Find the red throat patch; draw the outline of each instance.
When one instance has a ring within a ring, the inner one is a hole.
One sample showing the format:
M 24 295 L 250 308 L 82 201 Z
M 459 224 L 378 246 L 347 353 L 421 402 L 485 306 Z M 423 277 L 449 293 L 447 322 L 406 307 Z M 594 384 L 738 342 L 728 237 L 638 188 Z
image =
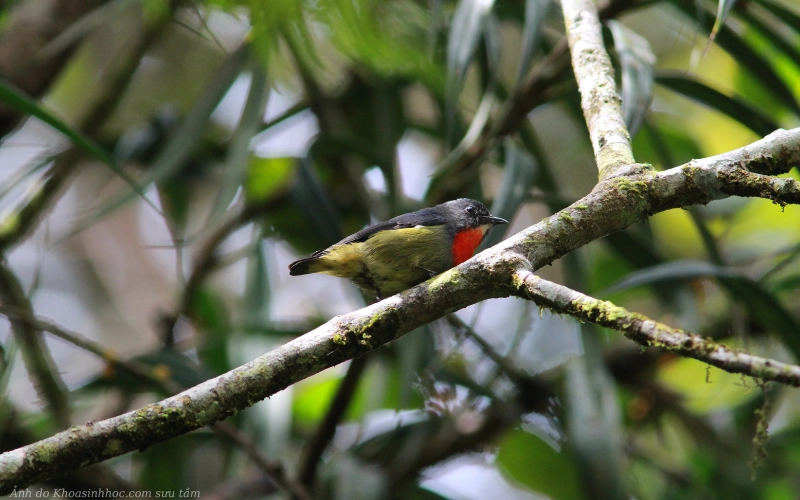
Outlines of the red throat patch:
M 454 238 L 452 247 L 453 265 L 458 265 L 464 262 L 473 256 L 475 250 L 483 239 L 484 233 L 481 228 L 463 230 L 456 234 Z

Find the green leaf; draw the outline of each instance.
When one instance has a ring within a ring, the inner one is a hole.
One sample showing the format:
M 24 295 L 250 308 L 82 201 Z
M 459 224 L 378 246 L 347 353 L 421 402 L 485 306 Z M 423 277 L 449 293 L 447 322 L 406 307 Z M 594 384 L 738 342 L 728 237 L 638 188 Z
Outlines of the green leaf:
M 400 186 L 397 180 L 395 160 L 396 147 L 405 133 L 402 86 L 394 82 L 378 78 L 368 80 L 354 76 L 343 94 L 332 102 L 347 121 L 346 126 L 337 127 L 335 131 L 320 133 L 313 145 L 313 156 L 320 158 L 321 148 L 332 151 L 334 157 L 344 157 L 353 154 L 361 155 L 369 166 L 379 166 L 386 183 L 387 205 L 391 213 L 397 213 Z
M 537 436 L 520 430 L 515 430 L 506 434 L 499 444 L 496 462 L 502 471 L 521 484 L 554 500 L 574 500 L 586 498 L 580 486 L 582 484 L 574 456 L 570 451 L 557 451 Z
M 157 184 L 159 199 L 164 211 L 171 223 L 168 225 L 174 242 L 177 244 L 183 239 L 184 233 L 190 213 L 191 199 L 192 190 L 191 185 L 182 179 L 167 179 Z
M 393 458 L 398 451 L 411 443 L 421 443 L 430 442 L 430 440 L 446 423 L 443 418 L 428 414 L 420 410 L 411 410 L 397 413 L 393 418 L 395 422 L 383 432 L 371 435 L 351 448 L 352 452 L 360 459 L 373 462 L 387 462 Z
M 446 497 L 424 488 L 418 484 L 414 483 L 403 487 L 400 491 L 396 498 L 401 498 L 405 500 L 448 500 L 449 497 Z
M 739 63 L 740 67 L 757 79 L 761 84 L 783 104 L 796 114 L 800 114 L 800 106 L 797 102 L 792 91 L 778 75 L 770 64 L 763 58 L 749 45 L 741 39 L 736 32 L 724 25 L 719 28 L 716 41 L 725 51 Z M 693 0 L 672 0 L 674 4 L 690 17 L 694 18 L 698 12 L 697 6 Z M 710 30 L 714 27 L 709 15 L 705 15 L 696 20 L 699 25 Z M 703 8 L 700 14 L 708 14 Z
M 643 285 L 649 285 L 654 283 L 703 278 L 713 278 L 736 299 L 742 302 L 752 318 L 764 327 L 778 334 L 781 340 L 792 352 L 796 359 L 800 359 L 800 327 L 792 316 L 783 306 L 776 297 L 757 282 L 733 270 L 702 261 L 682 260 L 658 265 L 632 273 L 598 295 L 607 295 Z
M 52 164 L 54 159 L 53 156 L 48 155 L 46 156 L 37 158 L 32 161 L 27 168 L 22 168 L 18 169 L 8 177 L 4 181 L 2 186 L 0 186 L 0 200 L 6 196 L 12 191 L 17 188 L 31 177 Z
M 526 120 L 518 131 L 520 142 L 528 152 L 536 161 L 537 169 L 537 173 L 534 185 L 541 189 L 546 193 L 557 194 L 558 189 L 553 172 L 553 168 L 549 163 L 543 147 L 540 143 L 530 122 Z M 554 213 L 566 207 L 570 203 L 560 203 L 556 204 L 548 203 L 548 207 Z
M 635 135 L 643 121 L 652 99 L 654 66 L 656 59 L 647 40 L 615 20 L 608 20 L 607 24 L 613 36 L 615 48 L 620 60 L 622 75 L 621 89 L 622 99 L 622 112 L 631 137 Z
M 251 163 L 246 188 L 246 194 L 249 204 L 254 205 L 269 203 L 271 209 L 265 215 L 276 231 L 292 245 L 305 252 L 327 247 L 341 239 L 341 224 L 337 207 L 332 201 L 318 179 L 313 167 L 311 158 L 254 158 Z M 314 146 L 309 149 L 309 154 L 313 154 Z
M 141 183 L 145 186 L 175 176 L 183 168 L 195 149 L 201 143 L 210 116 L 240 73 L 247 59 L 250 45 L 244 44 L 241 48 L 228 56 L 219 69 L 203 94 L 193 108 L 187 115 L 148 168 L 148 173 Z M 101 208 L 91 219 L 95 219 L 108 215 L 128 202 L 132 199 L 131 193 L 126 193 Z
M 610 499 L 628 498 L 625 481 L 626 472 L 623 466 L 623 439 L 621 410 L 618 401 L 617 388 L 603 357 L 603 346 L 596 331 L 589 331 L 594 326 L 585 324 L 581 327 L 585 355 L 571 359 L 566 366 L 566 380 L 567 426 L 571 446 L 575 451 L 586 491 L 593 493 L 591 498 Z M 575 274 L 581 272 L 579 268 L 571 272 Z
M 342 54 L 352 59 L 356 66 L 364 67 L 376 75 L 391 79 L 415 80 L 420 82 L 440 96 L 443 92 L 445 75 L 441 68 L 430 55 L 428 42 L 430 21 L 424 7 L 425 3 L 404 1 L 385 2 L 372 0 L 327 0 L 316 4 L 319 8 L 307 11 L 314 12 L 314 20 L 328 28 L 330 41 Z
M 718 0 L 718 8 L 716 18 L 709 37 L 708 45 L 710 46 L 713 42 L 720 27 L 724 25 L 730 12 L 736 3 L 736 0 Z
M 655 380 L 681 397 L 682 403 L 688 411 L 700 414 L 706 414 L 716 411 L 737 407 L 757 397 L 760 393 L 743 386 L 741 382 L 742 378 L 739 374 L 731 373 L 690 358 L 678 358 L 659 366 Z
M 335 243 L 343 237 L 341 229 L 341 220 L 337 208 L 321 184 L 313 168 L 312 159 L 308 156 L 301 159 L 296 181 L 291 192 L 292 203 L 302 212 L 305 219 L 311 227 L 317 238 L 326 243 L 325 246 Z
M 212 217 L 216 218 L 223 214 L 233 199 L 246 177 L 248 170 L 248 161 L 251 153 L 250 144 L 253 138 L 263 124 L 265 110 L 269 93 L 266 71 L 255 63 L 252 73 L 248 95 L 239 124 L 230 141 L 218 195 L 213 211 Z
M 92 139 L 71 127 L 19 90 L 15 88 L 9 83 L 0 78 L 0 101 L 25 114 L 33 116 L 44 122 L 63 134 L 76 146 L 110 166 L 117 167 L 111 155 Z
M 716 239 L 708 227 L 702 213 L 695 207 L 690 207 L 688 211 L 701 237 L 710 261 L 717 265 L 724 265 L 724 259 L 717 243 Z
M 757 3 L 774 14 L 779 19 L 794 30 L 796 33 L 800 33 L 800 15 L 778 3 L 771 0 L 757 0 Z
M 485 24 L 484 31 L 481 64 L 481 68 L 483 76 L 483 84 L 486 89 L 494 88 L 499 77 L 501 60 L 502 46 L 500 27 L 498 23 L 497 16 L 490 12 Z
M 655 79 L 657 83 L 701 103 L 726 115 L 752 130 L 758 135 L 765 136 L 779 128 L 779 125 L 768 116 L 756 108 L 737 98 L 727 96 L 718 91 L 691 77 L 673 72 L 659 72 Z
M 137 0 L 113 0 L 98 5 L 79 18 L 62 31 L 37 53 L 36 57 L 43 62 L 56 57 L 63 56 L 65 52 L 93 33 L 97 29 L 112 22 L 126 11 L 131 4 L 137 3 Z
M 277 0 L 266 2 L 259 0 L 245 0 L 238 3 L 247 7 L 249 12 L 251 29 L 249 36 L 262 59 L 266 62 L 272 57 L 279 53 L 279 41 L 282 36 L 300 65 L 306 69 L 319 63 L 319 59 L 314 48 L 313 41 L 305 19 L 304 3 L 293 0 Z
M 224 61 L 206 90 L 192 109 L 182 121 L 180 125 L 159 154 L 148 168 L 147 182 L 154 182 L 175 175 L 184 165 L 196 146 L 200 144 L 210 116 L 241 72 L 249 53 L 249 45 L 245 44 Z
M 245 287 L 244 308 L 244 323 L 251 328 L 260 328 L 268 324 L 270 317 L 270 287 L 267 263 L 263 241 L 263 231 L 259 225 L 255 224 L 252 236 L 253 252 L 251 252 L 247 262 L 247 271 Z
M 449 32 L 447 51 L 446 106 L 447 117 L 446 121 L 448 130 L 452 129 L 455 120 L 457 103 L 469 65 L 484 29 L 487 20 L 495 0 L 460 0 L 457 6 Z
M 289 108 L 279 115 L 275 117 L 267 123 L 263 123 L 258 132 L 261 133 L 290 119 L 309 109 L 308 102 L 300 101 Z
M 292 415 L 301 426 L 311 428 L 322 420 L 327 411 L 343 377 L 339 376 L 333 376 L 325 372 L 296 385 L 292 402 Z
M 140 196 L 153 208 L 160 214 L 160 209 L 147 198 L 142 187 L 135 182 L 132 178 L 119 167 L 111 155 L 102 147 L 92 139 L 71 127 L 44 108 L 31 98 L 4 80 L 0 79 L 0 101 L 21 112 L 35 117 L 62 133 L 76 146 L 91 155 L 97 158 L 107 165 L 121 178 L 133 188 L 134 194 Z
M 210 433 L 195 432 L 172 440 L 167 444 L 156 445 L 133 455 L 133 469 L 139 473 L 135 480 L 138 485 L 145 490 L 160 492 L 164 498 L 172 498 L 167 492 L 174 493 L 176 489 L 180 492 L 192 491 L 180 488 L 187 483 L 187 474 L 191 471 L 192 457 L 201 445 L 216 437 Z M 215 452 L 219 452 L 218 448 L 214 447 Z
M 230 314 L 226 305 L 226 301 L 219 295 L 206 287 L 201 289 L 192 297 L 191 308 L 191 315 L 198 330 L 203 333 L 199 337 L 200 342 L 197 348 L 198 356 L 206 367 L 216 374 L 224 373 L 231 368 L 228 354 L 229 346 L 228 339 L 232 329 L 230 319 Z
M 611 234 L 603 238 L 604 242 L 610 245 L 612 249 L 626 261 L 636 268 L 644 268 L 664 263 L 664 259 L 652 243 L 642 236 L 641 232 L 638 233 L 632 230 L 627 230 Z
M 269 200 L 274 196 L 289 189 L 293 183 L 300 164 L 298 158 L 286 157 L 264 158 L 251 156 L 247 171 L 247 176 L 244 185 L 246 198 L 249 204 L 260 204 Z
M 769 47 L 767 50 L 774 51 L 774 49 L 778 49 L 791 59 L 796 66 L 800 69 L 800 52 L 797 48 L 797 44 L 790 43 L 784 35 L 783 30 L 779 29 L 774 25 L 769 25 L 753 12 L 759 10 L 756 8 L 749 8 L 737 10 L 737 15 L 740 17 L 759 34 L 769 42 Z M 791 26 L 791 16 L 798 23 L 800 23 L 800 18 L 789 13 L 789 20 L 780 18 Z M 800 24 L 793 28 L 797 31 L 796 36 L 800 33 Z
M 17 357 L 18 348 L 13 336 L 9 336 L 5 342 L 5 345 L 0 345 L 0 432 L 6 434 L 10 417 L 14 411 L 12 401 L 8 393 L 9 384 L 14 364 Z
M 435 349 L 430 340 L 434 333 L 429 325 L 425 325 L 414 332 L 399 339 L 392 344 L 392 349 L 396 355 L 397 368 L 396 372 L 399 376 L 399 406 L 405 408 L 409 407 L 419 383 L 419 375 L 435 363 L 437 359 Z
M 695 207 L 690 207 L 689 210 L 690 215 L 702 239 L 710 260 L 717 265 L 723 265 L 724 261 L 716 240 L 711 232 L 708 228 L 702 213 Z M 661 164 L 668 168 L 675 164 L 672 149 L 667 139 L 658 128 L 648 123 L 646 126 L 647 134 L 657 154 L 660 158 Z M 670 138 L 674 142 L 683 143 L 681 149 L 688 149 L 694 152 L 688 156 L 689 159 L 702 157 L 694 140 L 684 134 L 679 134 Z
M 800 256 L 800 243 L 798 243 L 789 248 L 780 251 L 781 257 L 777 262 L 764 271 L 762 275 L 757 280 L 762 283 L 769 282 L 776 274 L 785 269 Z
M 503 180 L 498 194 L 493 203 L 490 211 L 494 215 L 511 221 L 516 213 L 527 198 L 530 189 L 535 179 L 537 171 L 537 164 L 532 155 L 511 139 L 507 139 L 505 143 L 505 166 Z M 493 246 L 502 240 L 508 226 L 494 228 L 488 235 L 481 245 L 481 250 Z
M 520 59 L 518 72 L 514 88 L 519 88 L 530 70 L 536 48 L 538 44 L 542 27 L 547 16 L 550 4 L 550 0 L 526 0 L 525 5 L 525 15 L 522 40 L 522 49 L 520 52 Z
M 697 138 L 688 130 L 679 123 L 674 123 L 669 120 L 661 120 L 657 123 L 647 117 L 641 133 L 634 141 L 634 147 L 642 148 L 642 146 L 652 148 L 646 160 L 658 165 L 663 169 L 668 169 L 688 162 L 696 158 L 702 158 L 703 154 L 697 142 Z M 638 138 L 643 135 L 647 142 L 643 144 Z M 640 153 L 635 148 L 636 158 L 638 159 Z

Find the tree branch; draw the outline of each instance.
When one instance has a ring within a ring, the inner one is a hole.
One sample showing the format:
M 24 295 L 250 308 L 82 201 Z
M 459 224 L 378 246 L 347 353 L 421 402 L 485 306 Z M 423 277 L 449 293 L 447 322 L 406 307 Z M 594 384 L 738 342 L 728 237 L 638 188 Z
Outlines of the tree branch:
M 592 0 L 562 0 L 562 6 L 566 30 L 572 58 L 572 64 L 581 97 L 581 105 L 589 131 L 601 180 L 613 175 L 621 168 L 635 163 L 631 148 L 630 136 L 621 113 L 621 99 L 617 93 L 613 67 L 604 46 L 602 36 L 602 28 L 597 10 Z
M 266 476 L 276 485 L 282 489 L 292 494 L 293 498 L 300 500 L 310 500 L 312 498 L 301 483 L 287 478 L 283 467 L 278 463 L 274 462 L 264 455 L 253 442 L 250 438 L 241 432 L 235 427 L 222 422 L 218 422 L 211 427 L 216 433 L 227 437 L 237 444 L 256 464 Z
M 109 349 L 98 343 L 76 332 L 69 331 L 48 320 L 34 316 L 31 312 L 18 307 L 13 307 L 0 303 L 0 313 L 28 325 L 32 328 L 40 331 L 47 332 L 95 355 L 101 358 L 109 364 L 123 369 L 134 375 L 138 376 L 168 393 L 176 393 L 185 388 L 170 379 L 166 379 L 158 374 L 156 370 L 146 364 L 134 359 L 121 359 L 113 349 Z
M 342 380 L 324 418 L 318 427 L 315 433 L 307 443 L 304 450 L 299 473 L 299 481 L 313 491 L 317 467 L 322 455 L 335 435 L 337 426 L 351 402 L 367 363 L 368 356 L 362 356 L 351 361 L 345 376 Z
M 25 366 L 30 376 L 38 396 L 44 402 L 51 413 L 58 428 L 65 429 L 71 425 L 69 404 L 66 395 L 66 387 L 58 372 L 42 333 L 38 328 L 18 319 L 10 319 L 11 329 L 15 340 L 20 347 Z M 3 302 L 32 315 L 32 306 L 21 284 L 3 258 L 0 262 L 0 298 Z
M 643 315 L 631 312 L 610 302 L 598 300 L 558 284 L 543 280 L 526 269 L 515 273 L 519 283 L 520 296 L 532 300 L 542 307 L 547 307 L 558 313 L 565 314 L 621 332 L 629 339 L 644 347 L 660 347 L 679 355 L 693 358 L 732 373 L 739 373 L 767 380 L 800 387 L 800 366 L 785 363 L 752 355 L 667 325 L 655 321 Z
M 727 182 L 726 175 L 749 169 L 782 173 L 800 163 L 800 133 L 799 129 L 780 131 L 739 150 L 658 173 L 647 171 L 628 177 L 606 178 L 591 193 L 572 205 L 460 265 L 418 286 L 352 313 L 334 318 L 318 328 L 240 367 L 172 397 L 138 410 L 103 421 L 75 427 L 34 444 L 0 455 L 0 495 L 43 478 L 60 474 L 169 439 L 223 419 L 307 377 L 344 361 L 364 354 L 446 314 L 486 299 L 519 294 L 520 281 L 517 273 L 521 270 L 533 271 L 596 239 L 625 228 L 658 212 L 724 198 L 731 194 L 758 195 Z

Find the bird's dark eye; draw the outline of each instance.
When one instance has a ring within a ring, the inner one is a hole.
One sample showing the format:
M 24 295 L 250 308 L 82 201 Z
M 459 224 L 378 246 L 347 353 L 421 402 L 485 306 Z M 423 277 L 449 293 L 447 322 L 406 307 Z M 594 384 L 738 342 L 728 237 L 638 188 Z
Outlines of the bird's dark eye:
M 473 215 L 477 214 L 476 213 L 476 209 L 474 206 L 470 205 L 471 206 L 467 206 L 465 210 L 468 214 Z

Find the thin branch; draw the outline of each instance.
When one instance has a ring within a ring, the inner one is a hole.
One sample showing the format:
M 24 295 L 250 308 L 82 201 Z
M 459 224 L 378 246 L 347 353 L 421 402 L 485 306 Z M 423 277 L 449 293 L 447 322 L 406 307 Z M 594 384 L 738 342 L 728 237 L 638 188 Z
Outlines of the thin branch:
M 551 101 L 553 88 L 564 77 L 570 66 L 567 54 L 568 45 L 567 40 L 562 40 L 535 66 L 531 70 L 525 82 L 503 106 L 496 117 L 486 125 L 477 139 L 456 158 L 449 160 L 436 175 L 441 181 L 433 185 L 426 197 L 427 202 L 438 203 L 451 199 L 454 193 L 464 186 L 481 159 L 494 148 L 500 139 L 516 132 L 525 121 L 528 115 L 540 104 Z M 600 7 L 600 16 L 605 19 L 616 15 L 635 2 L 628 0 L 613 0 Z M 613 72 L 612 77 L 612 91 L 613 89 Z
M 478 166 L 480 161 L 498 142 L 501 138 L 515 132 L 534 108 L 547 100 L 544 93 L 554 82 L 559 80 L 569 68 L 569 61 L 567 57 L 567 42 L 563 41 L 557 45 L 533 68 L 524 85 L 519 88 L 511 99 L 507 101 L 495 119 L 487 123 L 476 140 L 455 158 L 448 159 L 448 163 L 435 176 L 442 179 L 433 185 L 426 197 L 429 202 L 440 203 L 452 198 L 452 192 L 457 192 L 469 179 L 468 173 Z
M 722 170 L 717 177 L 723 184 L 722 192 L 732 195 L 750 197 L 758 197 L 768 199 L 783 207 L 789 204 L 800 204 L 800 182 L 792 178 L 778 178 L 751 172 L 742 168 Z
M 658 212 L 724 198 L 727 184 L 720 177 L 736 169 L 768 169 L 773 172 L 785 171 L 800 163 L 800 133 L 799 129 L 779 131 L 759 141 L 730 153 L 694 162 L 659 173 L 647 172 L 634 176 L 605 179 L 591 193 L 572 205 L 474 257 L 466 262 L 418 286 L 352 313 L 334 318 L 316 329 L 279 347 L 244 365 L 172 397 L 130 413 L 95 423 L 76 427 L 25 447 L 0 455 L 0 495 L 40 479 L 63 473 L 169 439 L 223 419 L 301 380 L 330 367 L 362 355 L 444 315 L 483 300 L 519 294 L 520 281 L 516 274 L 520 269 L 534 271 L 594 240 L 625 228 Z
M 301 463 L 299 477 L 300 482 L 310 488 L 314 485 L 317 467 L 323 453 L 335 435 L 336 429 L 351 401 L 366 366 L 369 356 L 362 356 L 351 361 L 345 376 L 342 380 L 323 420 L 319 425 L 313 437 L 307 442 Z
M 227 437 L 236 443 L 258 466 L 277 486 L 290 493 L 298 500 L 311 500 L 311 497 L 303 485 L 286 477 L 284 469 L 279 463 L 274 462 L 262 454 L 249 437 L 241 432 L 234 426 L 222 422 L 218 422 L 211 427 L 216 433 Z
M 64 429 L 71 425 L 69 404 L 66 395 L 66 387 L 57 370 L 49 349 L 45 343 L 41 330 L 25 322 L 10 318 L 11 327 L 14 338 L 20 348 L 25 366 L 32 380 L 37 393 L 41 400 L 45 402 L 56 423 L 57 427 Z M 32 306 L 17 277 L 7 265 L 3 258 L 0 262 L 0 298 L 3 302 L 32 315 Z
M 29 311 L 16 307 L 0 304 L 0 313 L 9 317 L 24 323 L 37 330 L 47 332 L 101 358 L 110 365 L 119 367 L 150 382 L 156 387 L 162 388 L 165 392 L 174 394 L 185 388 L 170 379 L 166 379 L 158 375 L 158 371 L 147 365 L 134 359 L 120 359 L 117 353 L 90 339 L 79 333 L 70 331 L 57 325 L 51 321 L 35 316 Z
M 464 332 L 465 335 L 478 346 L 478 347 L 500 370 L 504 374 L 514 383 L 520 385 L 520 382 L 528 380 L 531 376 L 515 366 L 510 360 L 500 354 L 482 337 L 469 325 L 455 314 L 449 314 L 446 319 L 450 325 Z M 484 384 L 487 388 L 491 388 L 493 384 Z
M 513 133 L 536 106 L 546 101 L 542 95 L 552 83 L 562 76 L 569 67 L 567 55 L 568 44 L 566 40 L 562 40 L 532 69 L 525 82 L 503 108 L 499 116 L 488 130 L 491 136 L 500 137 Z
M 558 284 L 544 280 L 527 270 L 521 270 L 516 273 L 518 284 L 519 296 L 532 300 L 541 306 L 549 308 L 558 313 L 565 314 L 621 332 L 629 339 L 644 347 L 660 347 L 679 355 L 693 358 L 731 373 L 739 373 L 762 379 L 800 387 L 800 366 L 784 363 L 774 360 L 751 355 L 733 348 L 705 339 L 701 336 L 662 324 L 643 315 L 631 312 L 610 302 L 598 300 Z
M 581 96 L 581 105 L 590 135 L 600 179 L 608 178 L 616 173 L 621 168 L 635 163 L 632 152 L 630 138 L 621 111 L 621 99 L 617 93 L 613 67 L 603 43 L 601 26 L 597 10 L 592 0 L 562 0 L 562 6 L 572 59 L 572 64 Z

